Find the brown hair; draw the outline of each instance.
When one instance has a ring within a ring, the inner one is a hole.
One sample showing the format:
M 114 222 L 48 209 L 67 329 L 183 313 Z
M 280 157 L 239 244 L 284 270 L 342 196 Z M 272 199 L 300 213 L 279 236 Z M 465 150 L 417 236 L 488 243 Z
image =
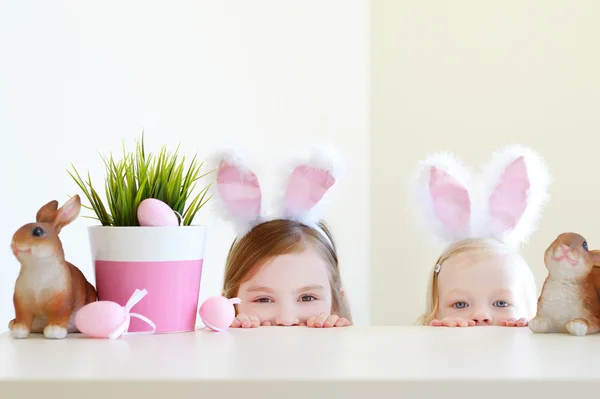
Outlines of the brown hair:
M 223 293 L 225 297 L 232 298 L 237 296 L 241 284 L 251 278 L 259 269 L 266 259 L 281 255 L 299 252 L 305 249 L 307 244 L 312 245 L 327 263 L 332 296 L 332 312 L 340 317 L 345 318 L 352 322 L 350 309 L 342 293 L 342 286 L 335 243 L 329 230 L 324 222 L 320 222 L 319 226 L 328 237 L 329 241 L 317 230 L 298 222 L 284 219 L 278 219 L 259 224 L 240 239 L 233 242 L 226 260 Z
M 527 291 L 527 295 L 532 296 L 535 300 L 535 282 L 532 274 L 527 264 L 523 258 L 501 242 L 491 239 L 473 238 L 459 241 L 454 243 L 447 247 L 437 260 L 434 266 L 439 264 L 442 269 L 444 263 L 449 259 L 463 253 L 472 253 L 475 257 L 480 256 L 501 256 L 506 255 L 512 257 L 513 261 L 519 263 L 526 279 L 525 286 Z M 427 298 L 427 307 L 426 312 L 418 319 L 418 324 L 423 325 L 428 325 L 434 320 L 439 309 L 438 272 L 431 271 L 428 289 Z M 535 302 L 529 304 L 529 308 L 534 307 Z M 535 311 L 534 308 L 528 311 Z

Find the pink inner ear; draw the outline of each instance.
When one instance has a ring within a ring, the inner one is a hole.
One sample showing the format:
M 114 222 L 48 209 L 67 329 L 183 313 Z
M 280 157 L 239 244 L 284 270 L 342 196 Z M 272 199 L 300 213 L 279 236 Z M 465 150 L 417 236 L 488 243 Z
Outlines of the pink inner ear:
M 429 185 L 434 212 L 436 217 L 447 229 L 464 231 L 469 228 L 470 221 L 471 205 L 469 195 L 467 189 L 463 186 L 454 178 L 443 170 L 436 167 L 432 167 L 430 173 L 430 180 Z
M 236 166 L 228 164 L 222 161 L 219 167 L 217 179 L 217 186 L 220 194 L 227 208 L 235 217 L 247 220 L 252 220 L 260 214 L 262 196 L 260 186 L 256 176 L 253 172 L 242 173 L 240 169 Z
M 507 167 L 501 177 L 499 182 L 493 191 L 489 199 L 489 210 L 491 218 L 499 223 L 504 230 L 513 229 L 521 218 L 527 206 L 527 197 L 530 186 L 530 182 L 528 176 L 524 157 L 520 157 Z
M 74 219 L 78 209 L 75 205 L 75 199 L 69 199 L 62 207 L 58 208 L 54 216 L 54 220 L 52 221 L 52 225 L 59 231 L 67 224 Z
M 333 186 L 335 180 L 328 172 L 321 169 L 314 168 L 310 168 L 305 165 L 302 165 L 295 168 L 290 178 L 284 200 L 285 204 L 285 208 L 288 214 L 297 214 L 309 211 L 320 201 L 329 188 Z

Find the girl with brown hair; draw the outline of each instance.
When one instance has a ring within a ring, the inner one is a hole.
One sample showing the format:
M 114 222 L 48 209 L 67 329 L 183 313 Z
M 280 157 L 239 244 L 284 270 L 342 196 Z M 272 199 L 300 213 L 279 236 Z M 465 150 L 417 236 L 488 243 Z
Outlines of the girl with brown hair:
M 342 327 L 351 325 L 352 320 L 341 279 L 335 242 L 327 226 L 321 219 L 321 212 L 326 199 L 339 176 L 339 165 L 332 153 L 326 153 L 322 147 L 316 147 L 305 161 L 294 162 L 291 170 L 284 174 L 285 178 L 281 199 L 276 200 L 276 210 L 267 216 L 263 209 L 263 192 L 255 173 L 247 167 L 238 155 L 230 151 L 217 157 L 217 180 L 215 198 L 224 217 L 236 224 L 238 235 L 231 247 L 226 262 L 223 295 L 228 298 L 240 297 L 241 303 L 236 306 L 236 318 L 230 327 L 247 328 L 265 326 Z

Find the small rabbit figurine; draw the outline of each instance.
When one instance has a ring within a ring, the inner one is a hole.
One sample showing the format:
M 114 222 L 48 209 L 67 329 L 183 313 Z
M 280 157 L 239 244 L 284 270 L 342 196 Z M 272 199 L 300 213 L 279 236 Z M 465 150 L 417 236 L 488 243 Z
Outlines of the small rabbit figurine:
M 535 333 L 568 333 L 572 335 L 581 336 L 600 332 L 600 299 L 596 291 L 594 276 L 594 264 L 600 264 L 600 251 L 589 251 L 587 241 L 581 235 L 574 233 L 563 233 L 556 238 L 545 252 L 545 264 L 548 271 L 548 275 L 544 283 L 538 302 L 537 314 L 529 323 L 529 328 Z
M 39 210 L 36 216 L 36 223 L 28 223 L 17 230 L 12 239 L 11 250 L 21 265 L 20 272 L 16 281 L 13 299 L 16 317 L 8 324 L 13 338 L 27 338 L 30 333 L 43 333 L 46 338 L 57 339 L 65 338 L 68 332 L 77 332 L 74 323 L 74 315 L 83 306 L 98 299 L 96 291 L 79 269 L 65 260 L 62 244 L 58 236 L 62 228 L 76 219 L 81 209 L 80 197 L 76 194 L 60 208 L 55 200 L 48 203 Z
M 593 250 L 589 252 L 594 256 L 594 266 L 592 270 L 592 276 L 594 283 L 595 288 L 600 298 L 600 250 Z

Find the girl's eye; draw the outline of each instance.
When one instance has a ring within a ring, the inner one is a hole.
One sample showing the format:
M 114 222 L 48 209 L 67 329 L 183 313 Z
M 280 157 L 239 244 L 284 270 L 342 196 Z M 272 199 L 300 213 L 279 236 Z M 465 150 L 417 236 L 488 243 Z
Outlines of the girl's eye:
M 259 298 L 255 300 L 255 302 L 266 303 L 274 302 L 269 298 Z
M 509 306 L 508 302 L 506 301 L 499 300 L 494 302 L 493 306 L 498 307 L 505 307 Z
M 453 305 L 454 308 L 459 309 L 463 309 L 468 307 L 469 306 L 466 302 L 462 301 L 458 301 L 460 302 L 455 302 Z
M 583 249 L 587 252 L 589 251 L 587 242 L 585 240 L 582 245 Z
M 305 295 L 300 298 L 301 303 L 302 302 L 307 302 L 316 300 L 317 298 L 312 295 Z

